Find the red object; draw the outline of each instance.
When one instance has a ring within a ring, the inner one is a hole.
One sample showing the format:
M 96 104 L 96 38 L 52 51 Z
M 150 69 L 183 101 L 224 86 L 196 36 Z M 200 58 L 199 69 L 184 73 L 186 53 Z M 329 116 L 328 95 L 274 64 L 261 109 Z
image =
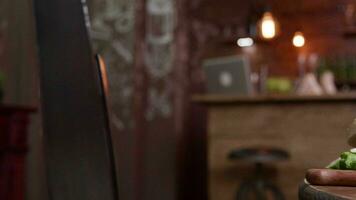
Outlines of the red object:
M 29 114 L 35 111 L 35 109 L 22 107 L 0 106 L 0 200 L 24 200 L 25 186 L 25 172 L 25 159 L 27 151 L 27 129 L 29 121 Z
M 356 187 L 356 171 L 350 170 L 342 170 L 322 169 L 309 169 L 306 174 L 306 178 L 309 183 L 313 185 L 328 186 L 345 186 Z

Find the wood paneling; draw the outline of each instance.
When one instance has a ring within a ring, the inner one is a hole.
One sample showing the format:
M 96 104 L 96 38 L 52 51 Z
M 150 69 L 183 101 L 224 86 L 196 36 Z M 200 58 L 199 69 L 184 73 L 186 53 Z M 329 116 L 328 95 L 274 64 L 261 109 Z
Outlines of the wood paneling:
M 276 104 L 267 102 L 264 104 L 217 104 L 209 106 L 209 149 L 209 188 L 210 200 L 229 200 L 233 199 L 237 189 L 243 178 L 253 174 L 253 169 L 251 164 L 240 162 L 233 162 L 228 160 L 227 156 L 231 150 L 246 147 L 271 146 L 284 149 L 290 153 L 291 157 L 289 161 L 272 164 L 276 167 L 276 174 L 272 174 L 272 178 L 286 195 L 286 199 L 297 199 L 297 190 L 298 186 L 304 178 L 305 172 L 308 168 L 322 168 L 334 159 L 338 157 L 339 153 L 349 149 L 346 140 L 347 136 L 346 129 L 355 116 L 356 104 L 352 102 L 337 103 L 293 102 L 281 104 Z

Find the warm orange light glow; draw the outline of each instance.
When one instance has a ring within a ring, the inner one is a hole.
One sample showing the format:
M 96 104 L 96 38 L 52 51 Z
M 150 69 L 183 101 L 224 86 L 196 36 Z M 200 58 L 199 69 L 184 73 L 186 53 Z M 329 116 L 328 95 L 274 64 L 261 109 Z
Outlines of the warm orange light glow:
M 277 25 L 276 21 L 273 16 L 272 13 L 268 12 L 265 12 L 261 20 L 261 26 L 260 24 L 261 33 L 262 37 L 266 39 L 271 39 L 275 37 L 277 33 Z
M 298 31 L 298 32 L 295 33 L 293 38 L 293 42 L 292 40 L 294 46 L 297 47 L 303 47 L 305 43 L 305 39 L 303 33 Z

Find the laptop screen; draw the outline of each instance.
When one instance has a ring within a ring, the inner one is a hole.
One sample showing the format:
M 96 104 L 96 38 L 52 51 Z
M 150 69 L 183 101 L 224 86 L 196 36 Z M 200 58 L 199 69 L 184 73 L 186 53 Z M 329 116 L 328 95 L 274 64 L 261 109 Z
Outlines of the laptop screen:
M 229 57 L 223 57 L 208 59 L 204 61 L 203 65 L 206 77 L 206 81 L 207 91 L 210 94 L 220 94 L 243 95 L 247 95 L 252 93 L 252 87 L 250 79 L 250 73 L 249 64 L 246 58 L 242 57 L 234 56 Z

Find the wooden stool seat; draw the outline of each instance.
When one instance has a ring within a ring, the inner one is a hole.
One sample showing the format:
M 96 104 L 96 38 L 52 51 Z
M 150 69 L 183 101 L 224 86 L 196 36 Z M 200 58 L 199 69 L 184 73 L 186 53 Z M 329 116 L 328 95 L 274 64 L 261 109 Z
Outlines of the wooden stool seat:
M 276 148 L 266 147 L 258 147 L 254 148 L 246 148 L 238 149 L 231 151 L 229 155 L 229 159 L 234 160 L 240 160 L 252 162 L 257 163 L 264 163 L 281 161 L 288 160 L 290 156 L 288 152 L 284 150 Z

